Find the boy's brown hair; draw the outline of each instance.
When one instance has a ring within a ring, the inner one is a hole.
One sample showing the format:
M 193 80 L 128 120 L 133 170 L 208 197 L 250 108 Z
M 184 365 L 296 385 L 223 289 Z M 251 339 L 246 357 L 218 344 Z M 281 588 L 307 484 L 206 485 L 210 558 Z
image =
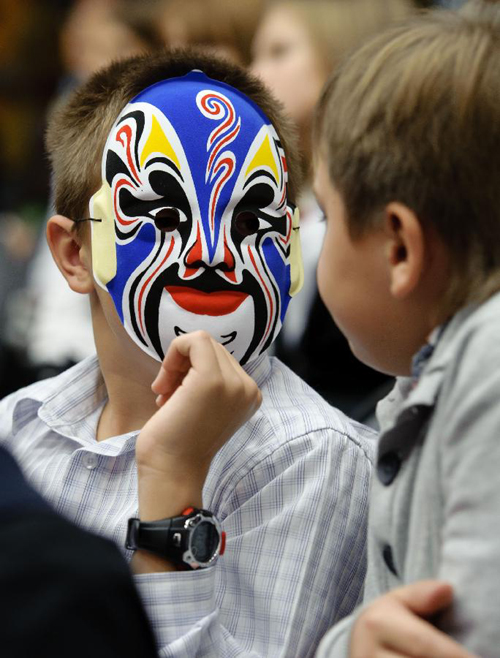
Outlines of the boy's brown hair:
M 448 304 L 450 312 L 470 301 L 482 301 L 500 288 L 500 38 L 498 9 L 475 2 L 473 12 L 465 14 L 437 11 L 396 27 L 376 37 L 352 54 L 337 70 L 326 86 L 317 110 L 315 140 L 320 155 L 326 158 L 332 183 L 342 196 L 351 237 L 355 239 L 381 222 L 383 208 L 391 201 L 401 201 L 415 212 L 424 228 L 431 225 L 449 250 L 452 267 Z
M 184 75 L 195 69 L 200 69 L 209 77 L 226 83 L 240 90 L 262 109 L 278 133 L 287 157 L 289 172 L 288 192 L 291 200 L 295 200 L 300 184 L 296 140 L 294 131 L 283 115 L 280 106 L 258 80 L 239 67 L 217 58 L 205 55 L 195 50 L 177 50 L 169 52 L 164 51 L 136 56 L 116 62 L 98 72 L 66 100 L 55 108 L 49 120 L 46 138 L 47 149 L 52 166 L 54 195 L 56 212 L 72 219 L 87 217 L 90 197 L 101 187 L 101 162 L 104 146 L 109 132 L 123 107 L 142 90 L 161 80 Z

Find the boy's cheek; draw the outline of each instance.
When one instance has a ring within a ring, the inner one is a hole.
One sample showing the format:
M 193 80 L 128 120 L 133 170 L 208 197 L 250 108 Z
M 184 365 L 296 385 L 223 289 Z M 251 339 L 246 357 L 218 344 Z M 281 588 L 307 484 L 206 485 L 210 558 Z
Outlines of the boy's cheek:
M 325 254 L 325 247 L 324 245 L 318 262 L 317 271 L 317 281 L 319 294 L 323 302 L 332 316 L 333 316 L 332 299 L 331 300 L 332 294 L 330 280 L 328 269 L 327 258 Z

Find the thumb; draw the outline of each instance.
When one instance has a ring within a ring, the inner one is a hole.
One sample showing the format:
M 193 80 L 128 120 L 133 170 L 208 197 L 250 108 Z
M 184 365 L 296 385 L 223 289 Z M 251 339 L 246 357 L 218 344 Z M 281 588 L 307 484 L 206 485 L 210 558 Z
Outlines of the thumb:
M 419 581 L 393 591 L 393 593 L 399 601 L 409 609 L 419 616 L 426 617 L 435 614 L 452 603 L 453 595 L 453 590 L 451 585 L 445 581 L 428 580 L 424 581 Z

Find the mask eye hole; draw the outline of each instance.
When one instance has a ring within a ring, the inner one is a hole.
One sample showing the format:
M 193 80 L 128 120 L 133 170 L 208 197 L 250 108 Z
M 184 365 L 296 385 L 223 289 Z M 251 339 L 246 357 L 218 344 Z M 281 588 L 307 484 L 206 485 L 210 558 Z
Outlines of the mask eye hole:
M 174 208 L 163 208 L 158 211 L 155 215 L 154 220 L 155 225 L 157 229 L 163 232 L 172 232 L 179 228 L 180 222 L 180 214 L 178 209 Z
M 260 227 L 260 222 L 258 216 L 254 212 L 250 211 L 240 211 L 236 216 L 234 223 L 236 229 L 241 236 L 245 237 L 256 234 Z

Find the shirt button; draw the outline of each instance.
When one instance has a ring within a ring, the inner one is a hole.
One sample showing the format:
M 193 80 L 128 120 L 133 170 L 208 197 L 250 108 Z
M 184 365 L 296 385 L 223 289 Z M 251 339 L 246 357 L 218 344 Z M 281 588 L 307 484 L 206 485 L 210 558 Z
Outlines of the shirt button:
M 392 483 L 399 471 L 401 464 L 401 460 L 397 453 L 393 452 L 388 452 L 379 458 L 377 466 L 377 474 L 379 479 L 383 485 L 387 486 Z
M 91 470 L 95 469 L 98 463 L 98 456 L 92 453 L 86 453 L 83 458 L 83 463 L 85 467 L 89 470 Z
M 393 575 L 397 576 L 397 572 L 394 563 L 393 555 L 392 550 L 390 545 L 385 545 L 382 552 L 383 558 L 386 565 Z

